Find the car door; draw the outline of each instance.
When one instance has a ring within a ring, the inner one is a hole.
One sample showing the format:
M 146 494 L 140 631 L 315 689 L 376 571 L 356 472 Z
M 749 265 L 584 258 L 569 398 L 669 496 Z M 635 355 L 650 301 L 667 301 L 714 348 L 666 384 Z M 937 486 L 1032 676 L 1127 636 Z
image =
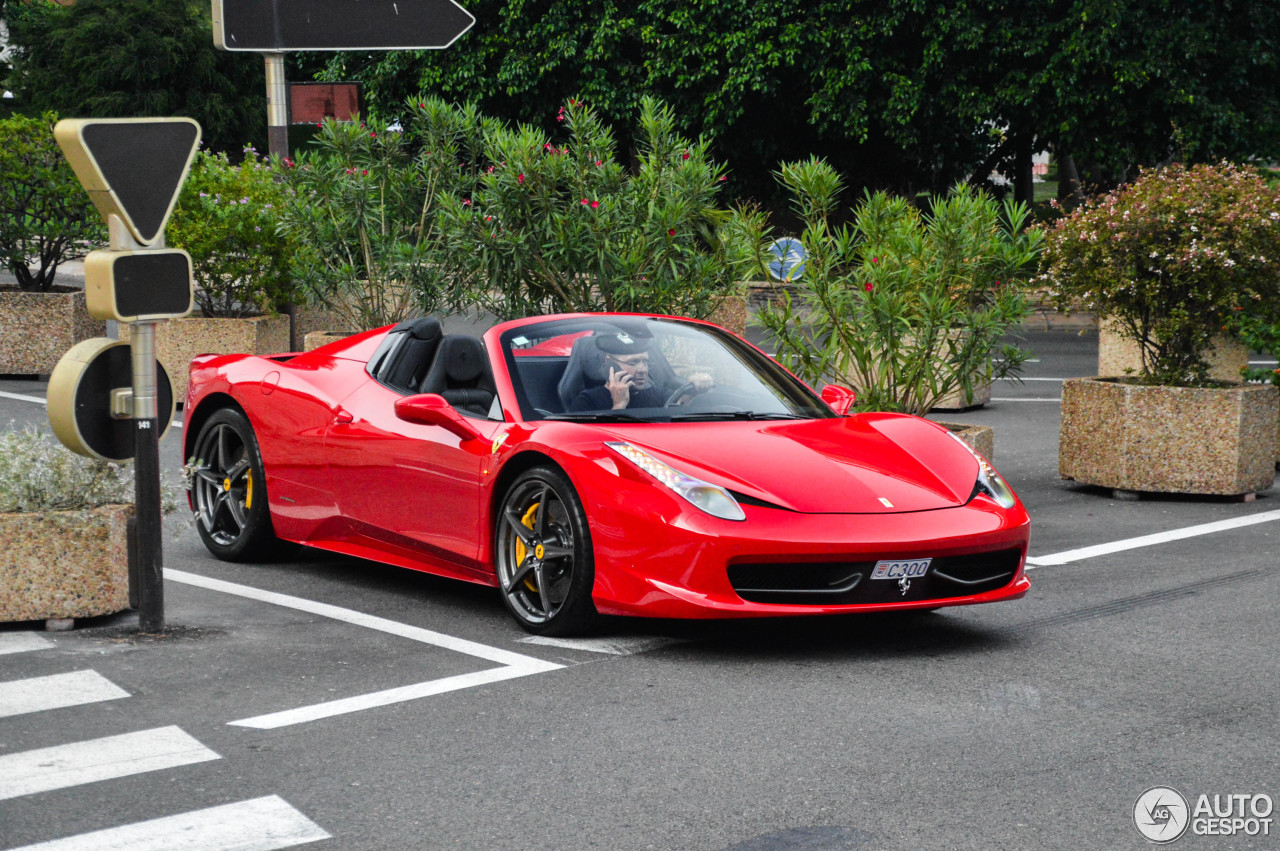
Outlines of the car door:
M 476 563 L 482 536 L 488 533 L 481 519 L 481 469 L 493 435 L 501 423 L 478 419 L 473 421 L 485 439 L 464 441 L 440 426 L 407 423 L 396 416 L 393 404 L 405 394 L 371 379 L 341 402 L 340 414 L 326 432 L 325 443 L 330 482 L 336 494 L 340 510 L 355 532 L 377 547 L 413 551 L 482 574 L 488 569 Z

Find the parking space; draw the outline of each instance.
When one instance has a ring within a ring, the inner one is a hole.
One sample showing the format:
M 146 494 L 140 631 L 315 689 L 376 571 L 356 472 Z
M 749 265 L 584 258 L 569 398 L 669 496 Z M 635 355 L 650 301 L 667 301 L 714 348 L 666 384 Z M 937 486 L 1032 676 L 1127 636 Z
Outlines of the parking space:
M 1273 487 L 1252 503 L 1168 497 L 1126 501 L 1057 478 L 1058 379 L 1093 373 L 1093 338 L 1040 331 L 1024 383 L 1000 382 L 987 408 L 939 417 L 995 427 L 997 463 L 1033 516 L 1031 594 L 1019 602 L 918 614 L 738 622 L 608 621 L 602 635 L 582 640 L 531 640 L 510 621 L 495 591 L 348 558 L 303 552 L 270 564 L 226 564 L 210 558 L 182 516 L 165 521 L 167 636 L 134 635 L 135 616 L 100 619 L 69 634 L 0 627 L 0 848 L 113 848 L 169 848 L 173 835 L 196 836 L 210 824 L 238 824 L 237 844 L 192 847 L 660 849 L 1146 847 L 1131 821 L 1135 799 L 1159 783 L 1193 794 L 1265 792 L 1276 798 L 1278 624 L 1280 504 Z M 0 423 L 43 423 L 43 382 L 0 379 Z M 1246 840 L 1187 836 L 1178 843 L 1191 848 L 1274 848 L 1275 836 Z M 162 445 L 162 464 L 174 479 L 181 462 L 176 428 Z M 59 785 L 50 780 L 50 765 L 68 766 Z

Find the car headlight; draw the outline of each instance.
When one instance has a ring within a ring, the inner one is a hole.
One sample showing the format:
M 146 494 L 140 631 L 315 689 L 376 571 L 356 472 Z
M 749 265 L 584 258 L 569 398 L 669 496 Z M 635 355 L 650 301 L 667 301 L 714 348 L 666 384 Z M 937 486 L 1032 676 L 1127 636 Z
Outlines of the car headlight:
M 644 451 L 626 442 L 612 441 L 604 443 L 607 447 L 618 453 L 662 484 L 704 512 L 726 520 L 741 521 L 746 519 L 742 508 L 727 490 L 684 473 L 666 464 Z
M 1005 508 L 1012 508 L 1015 504 L 1016 499 L 1012 490 L 991 465 L 967 443 L 952 432 L 947 432 L 950 436 L 966 449 L 978 461 L 979 471 L 975 489 L 987 495 L 999 505 Z

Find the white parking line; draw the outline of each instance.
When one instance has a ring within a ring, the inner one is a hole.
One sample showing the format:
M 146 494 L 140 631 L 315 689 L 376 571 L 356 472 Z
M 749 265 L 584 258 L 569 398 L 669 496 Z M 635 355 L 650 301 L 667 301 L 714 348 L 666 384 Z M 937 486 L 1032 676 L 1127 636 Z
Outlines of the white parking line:
M 330 835 L 278 796 L 265 797 L 146 821 L 124 826 L 26 846 L 12 851 L 176 851 L 272 851 L 329 838 Z
M 91 669 L 67 673 L 19 680 L 0 683 L 0 718 L 53 709 L 65 708 L 127 697 L 130 694 Z
M 1172 530 L 1043 556 L 1030 557 L 1026 559 L 1028 570 L 1037 567 L 1063 565 L 1082 560 L 1127 550 L 1157 545 L 1174 541 L 1273 521 L 1280 520 L 1280 509 L 1252 515 Z
M 632 655 L 659 649 L 684 642 L 680 639 L 657 636 L 649 636 L 606 638 L 560 638 L 544 636 L 526 636 L 518 642 L 543 646 L 547 646 L 620 656 Z
M 1063 382 L 1068 379 L 1063 378 L 1047 377 L 1027 377 L 1006 377 L 995 380 L 1001 381 L 1014 382 L 1018 383 L 1023 382 Z
M 27 395 L 17 394 L 0 391 L 0 398 L 10 399 L 20 401 L 26 401 L 46 405 L 47 401 L 45 398 Z
M 0 633 L 0 655 L 46 649 L 54 646 L 52 642 L 32 632 L 15 632 L 13 633 Z
M 1042 402 L 1061 403 L 1061 397 L 992 397 L 990 401 L 995 402 Z
M 298 610 L 402 637 L 498 663 L 503 667 L 451 677 L 229 722 L 231 725 L 271 729 L 491 683 L 561 669 L 563 665 L 339 607 L 171 569 L 164 569 L 164 577 L 169 580 Z
M 0 756 L 0 800 L 196 763 L 220 759 L 218 754 L 207 748 L 176 726 L 166 727 Z

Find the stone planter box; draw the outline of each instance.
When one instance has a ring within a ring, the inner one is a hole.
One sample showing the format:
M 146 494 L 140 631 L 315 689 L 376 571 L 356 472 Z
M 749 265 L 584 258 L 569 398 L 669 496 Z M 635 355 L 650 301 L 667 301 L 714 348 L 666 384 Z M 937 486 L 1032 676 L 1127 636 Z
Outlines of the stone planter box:
M 305 335 L 303 349 L 303 351 L 311 351 L 333 342 L 344 339 L 358 332 L 335 331 L 314 331 Z
M 2 287 L 0 291 L 0 374 L 49 374 L 67 351 L 80 341 L 106 335 L 105 321 L 94 319 L 88 314 L 83 290 L 71 288 L 48 292 L 26 292 L 13 288 Z
M 984 426 L 950 422 L 936 421 L 960 438 L 992 464 L 995 465 L 994 444 L 994 430 L 989 426 Z
M 740 336 L 745 336 L 749 312 L 748 307 L 748 298 L 747 294 L 727 296 L 706 319 L 708 321 L 720 326 Z
M 289 317 L 274 314 L 265 316 L 240 318 L 211 318 L 192 316 L 158 323 L 156 335 L 156 355 L 170 375 L 177 404 L 184 404 L 187 389 L 189 363 L 196 355 L 209 353 L 226 354 L 234 353 L 271 354 L 287 352 L 289 348 Z M 130 326 L 121 324 L 121 340 L 129 340 Z
M 1280 413 L 1280 391 L 1269 385 L 1240 385 L 1219 389 L 1142 386 L 1114 379 L 1083 378 L 1064 381 L 1059 451 L 1059 472 L 1063 478 L 1124 491 L 1246 496 L 1270 487 L 1275 480 L 1276 420 Z
M 1099 320 L 1098 360 L 1098 377 L 1118 377 L 1140 374 L 1142 367 L 1140 349 L 1137 343 L 1117 333 L 1111 320 Z M 1210 366 L 1209 377 L 1214 380 L 1236 383 L 1241 381 L 1241 370 L 1247 366 L 1249 351 L 1245 345 L 1231 338 L 1215 338 L 1212 349 L 1206 354 Z
M 0 559 L 0 622 L 73 619 L 111 614 L 129 608 L 127 524 L 134 510 L 132 505 L 110 505 L 88 510 L 0 514 L 0 540 L 6 541 Z
M 957 389 L 943 397 L 938 402 L 931 410 L 936 411 L 961 411 L 984 406 L 991 401 L 992 386 L 989 381 L 974 385 L 972 399 L 965 400 L 962 389 Z

